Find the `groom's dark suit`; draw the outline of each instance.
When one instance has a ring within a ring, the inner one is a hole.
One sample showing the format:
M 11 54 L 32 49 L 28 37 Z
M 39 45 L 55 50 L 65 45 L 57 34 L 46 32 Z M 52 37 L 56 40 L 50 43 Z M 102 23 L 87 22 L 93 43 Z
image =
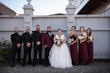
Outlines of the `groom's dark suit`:
M 49 57 L 49 52 L 53 44 L 53 39 L 54 35 L 50 32 L 46 32 L 48 33 L 44 33 L 41 40 L 42 40 L 43 47 L 44 46 L 48 45 L 46 46 L 48 47 L 44 47 L 45 49 L 45 66 L 48 66 L 49 64 L 48 55 Z

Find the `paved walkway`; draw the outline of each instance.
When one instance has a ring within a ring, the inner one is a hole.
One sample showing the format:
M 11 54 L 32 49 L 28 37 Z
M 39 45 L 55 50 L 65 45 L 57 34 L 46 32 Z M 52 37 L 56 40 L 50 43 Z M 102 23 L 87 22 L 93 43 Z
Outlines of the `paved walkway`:
M 24 67 L 23 67 L 20 65 L 16 65 L 15 67 L 11 67 L 8 65 L 4 64 L 0 64 L 0 73 L 110 73 L 110 62 L 95 62 L 94 65 L 84 65 L 74 66 L 71 68 L 61 69 L 57 69 L 50 67 L 45 67 L 42 65 L 37 66 L 33 67 L 34 66 L 27 65 Z

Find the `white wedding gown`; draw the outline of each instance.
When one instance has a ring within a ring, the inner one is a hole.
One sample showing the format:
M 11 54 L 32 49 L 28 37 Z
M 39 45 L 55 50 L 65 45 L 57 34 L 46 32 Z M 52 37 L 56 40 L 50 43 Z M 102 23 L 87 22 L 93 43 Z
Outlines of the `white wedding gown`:
M 51 49 L 49 55 L 49 61 L 51 65 L 51 67 L 58 68 L 68 68 L 72 67 L 72 63 L 69 49 L 66 43 L 65 43 L 60 46 L 62 47 L 59 47 L 54 44 Z M 63 35 L 59 38 L 64 39 L 64 35 Z M 59 39 L 58 35 L 54 36 Z

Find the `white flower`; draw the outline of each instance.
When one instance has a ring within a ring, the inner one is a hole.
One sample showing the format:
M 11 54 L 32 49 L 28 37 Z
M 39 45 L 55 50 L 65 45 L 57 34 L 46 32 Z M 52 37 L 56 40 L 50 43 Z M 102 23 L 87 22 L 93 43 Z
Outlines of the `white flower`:
M 73 38 L 69 38 L 68 43 L 71 43 L 75 40 Z
M 91 42 L 92 40 L 92 36 L 88 36 L 88 38 Z
M 61 39 L 56 39 L 56 40 L 55 44 L 60 47 L 61 47 L 62 43 L 63 40 Z
M 80 40 L 83 40 L 85 38 L 82 36 L 78 36 L 79 41 Z

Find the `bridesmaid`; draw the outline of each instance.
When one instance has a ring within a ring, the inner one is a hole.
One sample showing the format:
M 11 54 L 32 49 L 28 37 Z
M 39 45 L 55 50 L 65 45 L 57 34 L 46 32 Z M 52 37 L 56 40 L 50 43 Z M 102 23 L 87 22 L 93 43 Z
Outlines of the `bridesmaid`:
M 78 38 L 76 30 L 76 27 L 74 26 L 71 27 L 72 32 L 70 34 L 70 38 L 73 38 L 74 40 L 75 41 L 71 42 L 70 47 L 70 51 L 72 59 L 72 64 L 74 65 L 78 65 L 79 63 L 78 59 L 78 55 L 77 44 Z
M 87 43 L 87 35 L 84 31 L 84 27 L 82 25 L 80 28 L 80 36 L 83 36 L 84 38 L 85 39 L 80 39 L 79 42 L 79 60 L 80 64 L 87 65 L 89 63 L 88 58 Z
M 92 64 L 93 64 L 94 61 L 93 56 L 93 47 L 94 37 L 92 33 L 90 28 L 88 28 L 87 31 L 87 47 L 88 51 L 89 63 Z

